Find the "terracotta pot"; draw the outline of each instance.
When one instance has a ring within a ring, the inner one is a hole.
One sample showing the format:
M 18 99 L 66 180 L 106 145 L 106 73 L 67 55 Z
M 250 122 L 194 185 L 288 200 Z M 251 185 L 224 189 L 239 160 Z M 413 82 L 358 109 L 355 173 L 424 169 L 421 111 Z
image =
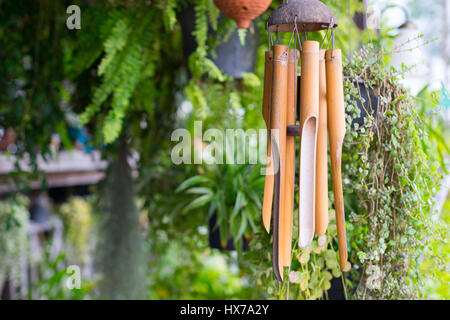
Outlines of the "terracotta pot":
M 267 10 L 272 0 L 214 0 L 215 5 L 219 8 L 220 11 L 230 18 L 236 21 L 238 28 L 242 29 L 243 28 L 245 29 L 249 27 L 251 20 L 252 20 Z

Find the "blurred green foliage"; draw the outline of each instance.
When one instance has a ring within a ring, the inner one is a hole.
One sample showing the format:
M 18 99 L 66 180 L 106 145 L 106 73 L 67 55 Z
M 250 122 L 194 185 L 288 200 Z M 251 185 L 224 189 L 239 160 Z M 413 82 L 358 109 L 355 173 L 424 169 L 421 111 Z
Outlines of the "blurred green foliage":
M 141 199 L 139 210 L 148 216 L 147 249 L 148 260 L 143 267 L 150 270 L 144 280 L 149 298 L 169 299 L 236 298 L 285 298 L 287 289 L 273 278 L 270 256 L 271 239 L 261 228 L 260 205 L 262 194 L 262 181 L 258 166 L 234 165 L 213 166 L 201 165 L 174 166 L 169 151 L 175 145 L 170 140 L 170 133 L 176 127 L 185 127 L 193 133 L 194 120 L 203 120 L 203 128 L 265 128 L 261 113 L 264 52 L 267 48 L 265 21 L 278 2 L 273 1 L 270 10 L 254 21 L 250 30 L 260 30 L 255 70 L 237 81 L 224 74 L 212 61 L 216 46 L 227 40 L 236 24 L 228 18 L 219 20 L 219 13 L 212 0 L 158 0 L 149 2 L 124 0 L 105 1 L 79 1 L 82 8 L 82 30 L 70 31 L 57 27 L 64 24 L 66 1 L 38 1 L 24 0 L 19 3 L 1 2 L 0 31 L 0 68 L 5 72 L 0 82 L 5 89 L 0 96 L 0 126 L 14 128 L 21 143 L 19 154 L 30 153 L 32 162 L 37 153 L 49 154 L 49 141 L 53 132 L 59 133 L 66 149 L 71 147 L 67 134 L 67 125 L 86 125 L 94 136 L 92 144 L 102 149 L 104 157 L 113 162 L 119 152 L 121 144 L 138 151 L 136 193 L 127 194 L 127 204 L 135 223 L 138 214 L 133 205 L 135 198 Z M 292 280 L 289 297 L 302 299 L 325 298 L 332 277 L 338 277 L 334 223 L 331 222 L 324 246 L 319 246 L 316 239 L 310 249 L 300 250 L 294 244 L 292 273 L 284 275 Z M 360 46 L 372 42 L 371 48 L 388 51 L 392 38 L 386 28 L 379 34 L 357 28 L 353 21 L 354 12 L 363 8 L 359 0 L 330 0 L 325 2 L 336 14 L 339 24 L 336 34 L 335 47 L 343 50 L 347 63 L 360 63 L 372 81 L 389 81 L 373 60 L 354 61 Z M 352 264 L 361 266 L 380 248 L 369 237 L 364 199 L 373 196 L 367 184 L 356 184 L 356 195 L 346 194 L 347 213 L 360 215 L 348 222 Z M 413 140 L 414 149 L 425 162 L 424 152 L 444 169 L 448 147 L 441 135 L 442 124 L 430 119 L 426 127 L 420 127 L 420 136 L 430 134 L 431 138 L 424 144 Z M 250 242 L 250 251 L 235 253 L 212 250 L 207 246 L 208 219 L 214 211 L 218 213 L 219 227 L 224 235 L 233 236 L 239 242 L 243 234 Z M 63 299 L 92 297 L 85 291 L 68 293 L 61 289 L 65 272 L 58 267 L 60 257 L 46 267 L 46 275 L 39 285 L 39 290 L 44 297 Z M 194 39 L 196 43 L 194 52 L 188 57 L 183 57 L 181 28 L 177 14 L 186 3 L 194 6 L 195 16 Z M 400 128 L 398 123 L 391 123 L 392 135 L 381 145 L 390 150 L 383 153 L 393 160 L 402 147 L 397 139 L 410 129 L 417 139 L 416 122 L 399 113 L 396 121 L 407 121 L 405 128 Z M 364 169 L 373 162 L 353 154 L 356 147 L 351 144 L 346 157 L 346 174 L 355 181 L 363 181 Z M 373 147 L 368 128 L 348 132 L 348 142 L 357 143 L 363 137 L 367 147 Z M 377 214 L 394 210 L 389 188 L 376 191 L 385 205 Z M 419 177 L 416 190 L 429 205 L 431 185 Z M 444 296 L 445 288 L 435 282 L 428 282 L 425 297 Z M 357 287 L 358 272 L 353 269 L 342 279 L 349 288 Z M 181 104 L 188 100 L 194 109 L 183 120 L 176 116 Z M 120 188 L 116 186 L 116 194 L 102 197 L 116 212 L 121 210 L 113 204 L 121 198 Z M 408 188 L 411 167 L 400 167 L 404 180 L 397 187 Z M 424 260 L 424 270 L 432 266 L 434 276 L 445 280 L 445 273 L 435 270 L 434 261 Z M 423 91 L 418 100 L 426 106 L 434 99 L 433 94 Z M 398 250 L 409 243 L 414 234 L 407 234 L 406 241 L 390 245 Z M 410 98 L 402 90 L 393 103 L 401 104 Z M 448 249 L 435 242 L 433 251 L 444 256 Z M 307 38 L 322 41 L 325 31 L 309 34 Z M 412 209 L 424 223 L 428 217 L 418 209 Z M 412 229 L 428 234 L 422 225 L 413 225 Z M 345 92 L 357 95 L 349 84 Z M 110 240 L 114 235 L 114 228 L 109 228 Z M 428 162 L 418 163 L 418 168 L 423 168 Z M 285 44 L 289 35 L 280 37 Z M 386 53 L 381 64 L 390 57 Z M 372 296 L 399 297 L 381 294 Z M 245 38 L 241 30 L 240 41 Z
M 65 203 L 61 205 L 58 211 L 63 218 L 64 224 L 65 239 L 67 240 L 66 246 L 66 250 L 70 250 L 70 254 L 68 254 L 68 258 L 72 261 L 80 263 L 85 263 L 89 256 L 89 242 L 92 225 L 92 205 L 80 196 L 72 196 Z
M 446 300 L 450 299 L 450 244 L 449 242 L 450 236 L 449 232 L 450 228 L 450 200 L 447 200 L 444 205 L 440 218 L 436 222 L 439 226 L 443 237 L 438 239 L 433 239 L 429 245 L 433 255 L 429 256 L 423 260 L 420 266 L 420 273 L 425 277 L 424 285 L 422 289 L 422 294 L 425 299 L 442 300 Z
M 21 273 L 23 257 L 27 256 L 29 251 L 28 240 L 29 213 L 27 208 L 29 201 L 25 196 L 17 195 L 0 201 L 0 273 L 5 276 L 9 275 L 14 283 L 18 283 L 22 280 L 22 271 Z
M 56 258 L 51 259 L 48 250 L 46 250 L 44 260 L 39 264 L 40 279 L 29 289 L 29 299 L 67 300 L 83 300 L 92 298 L 92 293 L 96 286 L 94 281 L 81 278 L 81 287 L 72 289 L 68 287 L 69 277 L 71 276 L 65 266 L 66 256 L 64 252 L 59 254 Z
M 245 299 L 245 286 L 242 279 L 236 270 L 232 271 L 230 265 L 231 257 L 216 250 L 204 246 L 207 242 L 205 235 L 207 231 L 206 226 L 202 226 L 203 233 L 195 232 L 193 236 L 176 240 L 172 240 L 168 243 L 162 230 L 157 231 L 159 241 L 154 243 L 152 252 L 154 257 L 150 263 L 149 298 L 154 299 Z

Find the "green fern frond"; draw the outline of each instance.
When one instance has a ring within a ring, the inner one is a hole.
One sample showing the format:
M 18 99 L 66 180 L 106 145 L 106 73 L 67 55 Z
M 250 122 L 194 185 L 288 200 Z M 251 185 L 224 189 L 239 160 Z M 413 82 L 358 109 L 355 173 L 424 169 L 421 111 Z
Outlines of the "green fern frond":
M 122 123 L 129 107 L 132 96 L 141 78 L 142 70 L 150 71 L 144 68 L 144 61 L 148 61 L 149 53 L 144 54 L 143 46 L 148 44 L 152 41 L 152 37 L 145 31 L 150 24 L 153 18 L 143 14 L 140 19 L 131 24 L 132 19 L 123 16 L 115 22 L 109 36 L 104 39 L 104 49 L 105 55 L 100 64 L 98 74 L 103 78 L 100 86 L 95 89 L 92 102 L 85 110 L 80 119 L 83 125 L 93 116 L 100 111 L 101 106 L 111 97 L 111 103 L 110 108 L 103 122 L 102 132 L 105 143 L 111 143 L 120 135 L 122 128 Z M 119 15 L 113 14 L 114 19 Z M 105 23 L 110 25 L 110 20 Z
M 224 82 L 227 78 L 225 74 L 219 69 L 213 61 L 207 58 L 204 58 L 203 61 L 203 67 L 208 74 L 210 78 L 217 80 L 221 82 Z
M 198 118 L 202 119 L 206 118 L 207 114 L 207 107 L 208 109 L 207 101 L 201 88 L 196 84 L 192 81 L 190 81 L 188 85 L 185 88 L 185 93 L 187 97 L 188 100 L 193 104 L 194 108 L 198 113 Z
M 193 35 L 197 43 L 197 50 L 196 48 L 197 54 L 201 57 L 206 57 L 208 49 L 206 42 L 207 42 L 208 28 L 207 7 L 206 0 L 196 0 L 195 8 L 195 15 L 196 19 L 195 26 L 193 33 Z
M 238 35 L 241 45 L 241 46 L 245 46 L 247 31 L 249 30 L 245 29 L 238 29 Z
M 236 23 L 231 19 L 227 17 L 223 19 L 222 19 L 220 23 L 218 28 L 217 33 L 221 38 L 219 44 L 222 43 L 227 42 L 230 37 L 236 29 Z
M 230 103 L 233 110 L 237 110 L 242 109 L 241 98 L 238 92 L 234 90 L 230 93 Z
M 166 0 L 164 3 L 164 9 L 163 7 L 164 16 L 163 14 L 164 20 L 164 24 L 167 31 L 173 30 L 173 28 L 177 21 L 176 13 L 176 9 L 177 3 L 175 0 Z
M 209 22 L 212 28 L 216 31 L 218 27 L 218 19 L 220 12 L 216 6 L 215 5 L 213 0 L 207 0 L 206 2 L 208 15 L 209 17 Z
M 261 86 L 261 81 L 259 77 L 254 73 L 250 72 L 243 72 L 242 74 L 243 80 L 243 84 L 247 87 L 253 88 L 257 88 Z
M 101 32 L 98 26 L 101 25 L 108 20 L 108 12 L 105 8 L 98 6 L 88 8 L 83 14 L 84 21 L 83 28 L 83 32 L 77 33 L 77 38 L 75 42 L 67 41 L 67 43 L 63 46 L 69 50 L 73 50 L 68 58 L 72 62 L 65 65 L 69 68 L 65 71 L 70 75 L 71 78 L 75 78 L 93 65 L 96 60 L 100 57 L 103 51 L 103 44 Z M 65 55 L 69 54 L 66 49 Z
M 127 42 L 130 33 L 130 29 L 128 24 L 125 19 L 119 19 L 116 23 L 109 37 L 104 43 L 104 47 L 105 55 L 100 64 L 98 70 L 98 75 L 103 75 L 104 71 L 115 57 L 117 53 L 123 49 Z

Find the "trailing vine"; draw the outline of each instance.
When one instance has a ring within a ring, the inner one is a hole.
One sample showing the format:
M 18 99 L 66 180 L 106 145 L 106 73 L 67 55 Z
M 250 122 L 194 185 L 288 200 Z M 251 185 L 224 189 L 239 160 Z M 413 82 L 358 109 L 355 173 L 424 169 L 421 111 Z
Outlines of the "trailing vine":
M 91 204 L 79 196 L 74 196 L 69 198 L 67 202 L 61 205 L 58 211 L 63 218 L 65 229 L 65 236 L 68 241 L 67 245 L 68 259 L 72 262 L 86 263 L 89 258 L 89 237 L 92 226 L 92 208 Z
M 18 195 L 14 197 L 0 202 L 0 277 L 10 276 L 15 283 L 21 280 L 22 275 L 22 266 L 23 262 L 27 257 L 29 248 L 28 237 L 29 213 L 27 207 L 29 199 L 24 196 Z
M 438 183 L 441 176 L 438 172 L 439 163 L 435 162 L 425 153 L 424 148 L 430 141 L 424 122 L 418 115 L 415 102 L 410 93 L 399 85 L 397 81 L 402 71 L 384 70 L 378 55 L 365 47 L 347 66 L 345 72 L 349 77 L 346 86 L 348 105 L 346 109 L 356 115 L 356 101 L 362 95 L 354 84 L 356 80 L 364 80 L 365 85 L 373 90 L 378 99 L 377 113 L 366 118 L 362 127 L 348 125 L 343 160 L 345 171 L 347 210 L 350 226 L 350 232 L 355 235 L 351 241 L 351 260 L 358 269 L 354 268 L 350 278 L 359 279 L 355 289 L 355 298 L 370 299 L 385 299 L 418 298 L 423 280 L 419 272 L 420 259 L 428 253 L 427 246 L 430 240 L 440 235 L 432 220 L 433 196 L 439 188 Z M 354 116 L 347 119 L 350 124 Z

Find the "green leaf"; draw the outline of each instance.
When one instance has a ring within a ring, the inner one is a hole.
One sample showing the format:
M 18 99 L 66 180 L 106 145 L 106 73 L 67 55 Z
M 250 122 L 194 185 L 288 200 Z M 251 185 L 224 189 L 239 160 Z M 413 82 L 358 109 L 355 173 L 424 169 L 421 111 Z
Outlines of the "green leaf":
M 246 200 L 244 194 L 240 191 L 238 191 L 237 194 L 235 204 L 231 215 L 231 219 L 233 219 L 245 204 L 246 202 Z
M 192 187 L 186 191 L 186 193 L 191 194 L 207 194 L 212 195 L 213 193 L 213 192 L 210 188 L 202 187 Z
M 238 35 L 240 42 L 241 46 L 245 46 L 247 31 L 247 29 L 238 29 Z
M 206 194 L 202 196 L 197 198 L 189 204 L 183 209 L 183 213 L 185 213 L 193 209 L 203 206 L 209 202 L 213 199 L 213 196 L 209 194 Z
M 180 184 L 175 191 L 177 193 L 183 191 L 191 186 L 199 183 L 203 183 L 210 182 L 210 179 L 204 176 L 197 175 L 190 178 L 189 178 Z
M 244 211 L 247 215 L 248 220 L 251 228 L 254 233 L 257 229 L 257 228 L 254 222 L 253 216 L 256 216 L 256 212 L 253 205 L 250 203 L 249 203 Z
M 310 253 L 308 251 L 304 251 L 301 255 L 299 259 L 299 262 L 302 264 L 307 264 L 310 259 Z
M 247 226 L 247 218 L 245 214 L 241 214 L 241 219 L 239 229 L 236 236 L 236 239 L 240 239 L 243 235 L 246 230 Z
M 339 268 L 337 267 L 336 267 L 332 269 L 332 273 L 335 278 L 337 278 L 341 276 L 341 272 Z

